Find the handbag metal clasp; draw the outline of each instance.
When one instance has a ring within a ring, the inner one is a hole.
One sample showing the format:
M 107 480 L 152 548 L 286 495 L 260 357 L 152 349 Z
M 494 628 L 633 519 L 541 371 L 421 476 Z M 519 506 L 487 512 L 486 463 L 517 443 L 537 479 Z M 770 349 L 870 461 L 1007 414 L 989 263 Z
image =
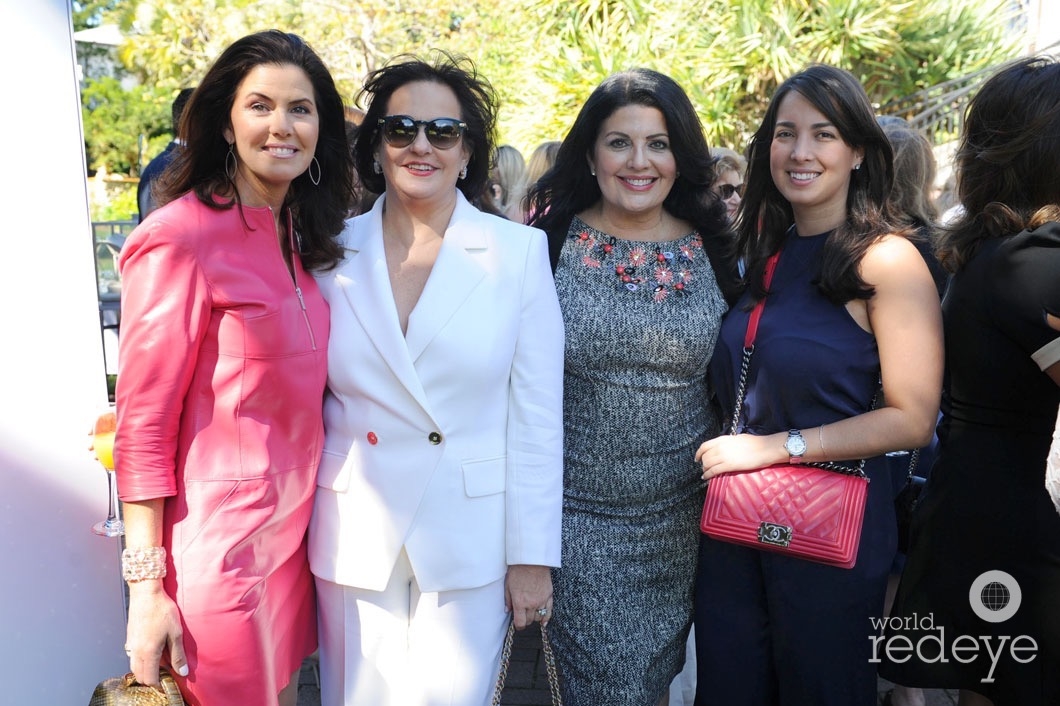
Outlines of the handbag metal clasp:
M 791 542 L 793 534 L 792 527 L 764 521 L 760 525 L 758 529 L 758 541 L 762 543 L 783 547 L 788 547 Z

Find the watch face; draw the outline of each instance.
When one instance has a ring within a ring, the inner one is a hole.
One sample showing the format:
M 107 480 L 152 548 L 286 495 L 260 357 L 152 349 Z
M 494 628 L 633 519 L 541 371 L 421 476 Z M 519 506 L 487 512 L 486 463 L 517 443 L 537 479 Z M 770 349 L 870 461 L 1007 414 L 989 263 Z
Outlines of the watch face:
M 789 455 L 794 457 L 801 456 L 807 451 L 807 445 L 801 434 L 790 434 L 785 444 L 785 447 Z

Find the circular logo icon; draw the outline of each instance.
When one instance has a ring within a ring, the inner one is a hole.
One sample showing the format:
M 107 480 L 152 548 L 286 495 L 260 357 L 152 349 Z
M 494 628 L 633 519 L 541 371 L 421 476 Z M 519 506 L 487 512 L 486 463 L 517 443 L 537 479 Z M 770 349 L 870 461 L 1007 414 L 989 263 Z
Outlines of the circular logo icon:
M 1008 573 L 998 570 L 992 570 L 983 573 L 974 580 L 969 591 L 970 606 L 975 614 L 983 620 L 992 623 L 1001 623 L 1013 617 L 1020 607 L 1022 595 L 1018 582 Z

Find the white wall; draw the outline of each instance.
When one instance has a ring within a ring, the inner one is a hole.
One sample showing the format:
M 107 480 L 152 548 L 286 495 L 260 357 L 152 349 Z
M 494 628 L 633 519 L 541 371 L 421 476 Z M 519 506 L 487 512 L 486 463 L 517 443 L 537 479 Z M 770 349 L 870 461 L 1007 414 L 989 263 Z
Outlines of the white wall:
M 1060 54 L 1060 49 L 1056 46 L 1060 39 L 1060 3 L 1055 0 L 1031 0 L 1027 6 L 1028 18 L 1032 31 L 1027 52 L 1034 53 L 1048 49 L 1052 54 Z
M 118 571 L 118 539 L 94 536 L 88 528 L 106 515 L 106 477 L 87 450 L 89 428 L 96 412 L 107 403 L 95 285 L 69 0 L 1 1 L 10 41 L 0 43 L 0 65 L 7 67 L 0 127 L 3 138 L 3 254 L 0 261 L 3 340 L 0 355 L 0 629 L 0 701 L 6 704 L 87 704 L 96 682 L 126 671 L 121 583 Z

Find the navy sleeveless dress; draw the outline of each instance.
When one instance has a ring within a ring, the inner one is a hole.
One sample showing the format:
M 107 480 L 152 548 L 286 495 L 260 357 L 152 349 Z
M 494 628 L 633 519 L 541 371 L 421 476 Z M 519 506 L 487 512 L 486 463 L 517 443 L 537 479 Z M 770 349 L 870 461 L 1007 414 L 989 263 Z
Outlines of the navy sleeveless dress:
M 865 469 L 871 480 L 857 561 L 853 569 L 842 569 L 702 537 L 697 580 L 696 622 L 698 682 L 697 705 L 813 704 L 817 706 L 868 706 L 876 703 L 876 666 L 871 660 L 872 618 L 881 618 L 886 581 L 897 546 L 891 472 L 883 456 L 869 460 Z M 800 238 L 792 228 L 785 241 L 760 324 L 748 377 L 748 389 L 737 431 L 761 435 L 801 428 L 811 449 L 819 443 L 815 427 L 868 412 L 879 385 L 879 356 L 874 336 L 860 327 L 843 306 L 831 303 L 813 285 L 827 233 Z M 710 370 L 711 386 L 717 391 L 725 424 L 731 420 L 750 301 L 747 295 L 725 317 Z

